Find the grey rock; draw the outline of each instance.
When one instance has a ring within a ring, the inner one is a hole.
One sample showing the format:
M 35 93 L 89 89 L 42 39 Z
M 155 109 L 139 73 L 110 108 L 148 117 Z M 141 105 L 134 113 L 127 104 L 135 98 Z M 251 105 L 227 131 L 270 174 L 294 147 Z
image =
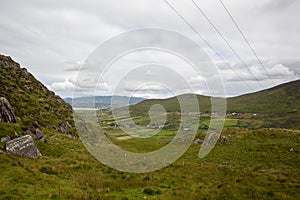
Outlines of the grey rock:
M 0 150 L 0 154 L 4 153 L 4 152 L 1 148 Z
M 199 127 L 200 129 L 204 130 L 208 130 L 210 128 L 206 125 L 203 125 Z
M 65 126 L 66 125 L 61 125 L 59 129 L 61 133 L 62 131 L 63 134 L 67 134 L 68 132 L 68 131 Z
M 37 128 L 35 133 L 36 139 L 42 141 L 43 143 L 44 139 L 44 132 L 38 128 Z
M 21 137 L 20 137 L 10 141 L 6 143 L 5 147 L 6 151 L 14 155 L 17 155 L 34 159 L 41 157 L 42 155 L 37 148 L 34 143 L 33 139 L 30 135 L 26 135 Z
M 28 129 L 28 130 L 25 131 L 26 136 L 27 135 L 29 135 L 33 136 L 34 135 L 32 131 Z
M 42 89 L 43 93 L 47 94 L 48 91 L 46 87 L 42 87 Z
M 0 97 L 0 121 L 5 122 L 9 122 L 16 123 L 16 118 L 12 108 L 9 102 L 6 98 L 2 97 Z
M 223 145 L 226 141 L 226 136 L 221 136 L 220 139 L 220 141 Z
M 44 132 L 38 128 L 36 128 L 35 131 L 29 130 L 29 129 L 25 131 L 26 136 L 27 135 L 30 135 L 34 140 L 38 140 L 44 142 Z
M 33 124 L 34 126 L 34 127 L 38 128 L 39 126 L 38 122 L 36 121 L 35 120 Z
M 60 131 L 62 133 L 67 134 L 71 133 L 69 132 L 69 128 L 70 128 L 74 127 L 70 124 L 72 124 L 72 122 L 67 121 L 59 125 L 59 127 L 56 127 L 56 130 Z
M 193 141 L 193 144 L 196 144 L 203 143 L 203 140 L 199 139 L 195 139 L 197 140 Z
M 0 142 L 7 142 L 11 140 L 11 137 L 10 136 L 6 136 L 1 138 L 0 137 Z
M 14 133 L 13 137 L 16 138 L 20 136 L 16 133 L 18 132 L 14 132 Z
M 67 120 L 66 125 L 67 127 L 72 128 L 72 127 L 68 121 Z

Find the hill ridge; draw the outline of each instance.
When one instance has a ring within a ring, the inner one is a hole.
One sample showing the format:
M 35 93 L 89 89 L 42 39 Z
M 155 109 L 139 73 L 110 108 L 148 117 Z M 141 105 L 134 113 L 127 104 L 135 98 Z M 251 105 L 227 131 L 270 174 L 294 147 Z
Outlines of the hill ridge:
M 227 113 L 249 113 L 265 115 L 265 119 L 261 120 L 266 122 L 266 127 L 296 128 L 300 128 L 300 80 L 296 80 L 287 83 L 281 84 L 271 88 L 256 92 L 242 95 L 235 97 L 226 98 L 227 104 Z M 148 112 L 151 106 L 155 104 L 161 104 L 169 112 L 180 112 L 180 106 L 176 96 L 166 99 L 157 99 L 145 100 L 135 105 L 130 106 L 130 111 L 133 116 L 147 115 Z M 210 96 L 196 95 L 198 100 L 200 113 L 211 113 L 211 107 Z M 214 98 L 220 98 L 219 96 Z
M 17 118 L 17 125 L 11 125 L 0 123 L 1 128 L 7 132 L 11 132 L 16 130 L 21 134 L 27 131 L 35 131 L 36 128 L 42 128 L 52 129 L 64 133 L 75 134 L 76 132 L 74 126 L 72 108 L 57 95 L 52 91 L 51 91 L 39 81 L 30 73 L 28 72 L 26 68 L 23 68 L 9 56 L 0 55 L 0 97 L 6 98 L 10 103 Z M 11 129 L 7 130 L 10 125 Z

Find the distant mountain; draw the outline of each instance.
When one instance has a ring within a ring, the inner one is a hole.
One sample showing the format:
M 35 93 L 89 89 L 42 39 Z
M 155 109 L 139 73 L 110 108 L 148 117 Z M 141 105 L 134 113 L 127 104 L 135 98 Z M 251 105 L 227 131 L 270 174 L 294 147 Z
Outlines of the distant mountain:
M 66 98 L 63 100 L 74 107 L 72 108 L 89 108 L 104 109 L 120 107 L 124 106 L 129 105 L 135 104 L 145 100 L 144 98 L 135 97 L 119 96 L 98 96 L 94 97 L 88 97 L 70 98 Z
M 227 112 L 230 113 L 234 112 L 239 113 L 251 113 L 255 114 L 260 113 L 265 119 L 260 120 L 261 124 L 260 127 L 271 127 L 294 128 L 300 128 L 300 80 L 299 80 L 279 85 L 272 88 L 257 92 L 227 99 Z M 176 96 L 168 99 L 152 99 L 146 100 L 130 107 L 130 111 L 133 116 L 138 115 L 146 115 L 151 106 L 155 104 L 162 104 L 168 112 L 180 112 L 180 106 Z M 196 95 L 199 103 L 199 108 L 202 113 L 207 113 L 211 112 L 211 106 L 210 97 L 200 95 Z M 192 94 L 185 94 L 187 97 Z
M 35 132 L 36 128 L 43 129 L 45 128 L 54 130 L 65 133 L 75 134 L 72 107 L 66 103 L 58 96 L 53 92 L 49 90 L 29 72 L 25 68 L 21 68 L 19 64 L 14 61 L 8 56 L 0 55 L 0 97 L 3 97 L 9 101 L 16 116 L 17 122 L 16 124 L 6 123 L 0 123 L 0 133 L 4 135 L 13 134 L 14 130 L 20 134 L 30 131 Z

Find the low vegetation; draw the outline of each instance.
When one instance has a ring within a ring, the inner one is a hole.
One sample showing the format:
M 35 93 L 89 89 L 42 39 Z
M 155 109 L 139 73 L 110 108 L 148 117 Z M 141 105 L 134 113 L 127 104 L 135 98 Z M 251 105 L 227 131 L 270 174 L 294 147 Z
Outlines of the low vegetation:
M 0 164 L 2 173 L 0 173 L 0 199 L 141 199 L 145 198 L 150 199 L 300 199 L 300 170 L 299 166 L 300 160 L 300 131 L 280 129 L 264 129 L 252 131 L 239 128 L 227 128 L 223 133 L 228 139 L 225 144 L 218 143 L 210 154 L 202 160 L 197 157 L 200 145 L 192 144 L 188 151 L 178 160 L 169 166 L 158 171 L 142 174 L 123 173 L 110 168 L 102 164 L 91 156 L 77 138 L 67 135 L 58 134 L 51 130 L 46 130 L 46 142 L 35 142 L 44 157 L 35 160 L 4 154 L 0 155 Z M 156 140 L 140 139 L 136 142 L 133 138 L 128 144 L 120 142 L 120 146 L 124 145 L 129 150 L 134 151 L 138 150 L 136 144 L 146 149 L 155 144 Z

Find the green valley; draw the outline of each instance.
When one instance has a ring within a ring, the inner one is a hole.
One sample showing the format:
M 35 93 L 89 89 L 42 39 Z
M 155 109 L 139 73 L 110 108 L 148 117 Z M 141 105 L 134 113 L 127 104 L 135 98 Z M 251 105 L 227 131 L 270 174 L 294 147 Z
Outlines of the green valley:
M 219 140 L 211 152 L 205 158 L 199 159 L 198 154 L 209 125 L 211 117 L 210 97 L 197 96 L 200 107 L 200 113 L 191 113 L 200 116 L 200 120 L 192 128 L 197 131 L 194 141 L 184 155 L 168 166 L 160 170 L 147 173 L 128 173 L 115 170 L 103 164 L 94 158 L 85 147 L 79 137 L 74 124 L 72 108 L 59 97 L 45 87 L 23 68 L 6 56 L 0 56 L 0 96 L 6 98 L 10 103 L 16 116 L 16 123 L 0 121 L 0 137 L 8 136 L 17 138 L 28 133 L 28 129 L 32 133 L 37 129 L 43 131 L 44 140 L 34 140 L 35 145 L 43 156 L 34 159 L 18 156 L 5 151 L 6 142 L 1 142 L 0 165 L 0 199 L 102 199 L 118 199 L 122 200 L 141 199 L 231 199 L 288 199 L 295 200 L 300 199 L 300 92 L 300 80 L 287 83 L 263 91 L 227 99 L 227 113 L 222 133 L 223 141 Z M 180 126 L 181 114 L 178 100 L 174 97 L 169 99 L 149 99 L 130 106 L 130 116 L 120 116 L 116 119 L 113 115 L 112 110 L 101 110 L 95 111 L 98 117 L 99 125 L 110 140 L 121 148 L 133 152 L 151 152 L 163 147 L 174 138 Z M 165 124 L 152 124 L 148 112 L 151 106 L 160 103 L 167 111 Z M 122 126 L 128 126 L 130 119 L 143 128 L 129 135 L 122 131 Z M 160 130 L 153 137 L 141 138 L 134 136 L 144 132 L 150 132 Z

